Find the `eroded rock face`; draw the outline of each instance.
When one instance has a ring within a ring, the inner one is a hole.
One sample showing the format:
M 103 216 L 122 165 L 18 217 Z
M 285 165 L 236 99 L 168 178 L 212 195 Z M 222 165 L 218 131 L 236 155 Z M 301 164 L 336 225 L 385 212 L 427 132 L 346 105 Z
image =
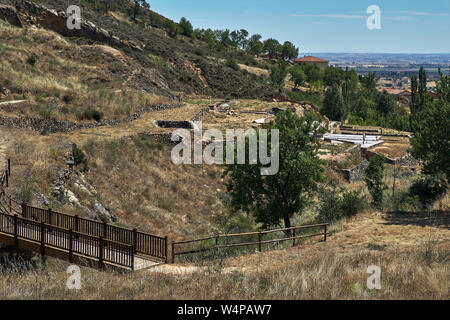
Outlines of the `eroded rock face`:
M 90 212 L 91 217 L 97 220 L 101 220 L 103 222 L 109 223 L 113 222 L 117 220 L 117 218 L 115 214 L 106 208 L 100 203 L 97 201 L 95 201 L 93 211 Z
M 14 7 L 7 5 L 1 5 L 0 3 L 0 19 L 5 21 L 12 25 L 13 25 L 17 27 L 23 27 L 22 23 L 20 20 L 16 10 Z
M 35 25 L 58 33 L 67 37 L 80 37 L 108 44 L 114 46 L 128 47 L 134 50 L 142 51 L 142 48 L 137 44 L 131 41 L 123 41 L 106 30 L 99 27 L 87 20 L 81 19 L 80 24 L 80 28 L 68 29 L 67 24 L 69 16 L 66 12 L 53 10 L 41 5 L 28 1 L 16 2 L 17 15 L 20 23 L 20 17 L 24 23 L 31 25 Z M 13 7 L 9 7 L 11 8 L 15 11 Z

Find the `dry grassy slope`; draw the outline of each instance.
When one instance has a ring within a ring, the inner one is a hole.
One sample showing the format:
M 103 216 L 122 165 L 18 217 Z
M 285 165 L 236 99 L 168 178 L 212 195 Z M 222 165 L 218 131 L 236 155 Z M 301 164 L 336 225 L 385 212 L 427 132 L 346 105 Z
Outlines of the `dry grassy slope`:
M 0 85 L 3 89 L 3 96 L 0 92 L 0 101 L 9 101 L 19 99 L 23 99 L 28 101 L 15 105 L 2 104 L 0 111 L 3 115 L 12 115 L 17 116 L 30 115 L 63 119 L 76 120 L 76 116 L 90 109 L 95 109 L 104 113 L 106 118 L 112 118 L 123 117 L 151 104 L 158 104 L 170 101 L 170 98 L 161 98 L 161 94 L 171 97 L 169 89 L 152 91 L 151 83 L 155 82 L 162 83 L 160 88 L 164 88 L 164 82 L 158 74 L 144 69 L 131 58 L 120 51 L 105 45 L 80 45 L 55 33 L 41 29 L 20 29 L 0 24 L 0 34 L 2 55 L 0 57 Z M 139 86 L 134 84 L 133 79 L 138 76 L 145 79 L 143 86 L 147 88 L 147 92 L 138 90 Z M 35 63 L 30 62 L 30 57 L 35 57 Z
M 81 7 L 82 17 L 124 40 L 129 40 L 139 45 L 143 51 L 126 48 L 117 48 L 138 64 L 141 69 L 130 84 L 151 92 L 162 92 L 167 93 L 167 87 L 173 92 L 193 93 L 219 96 L 248 97 L 260 97 L 271 93 L 270 89 L 265 84 L 265 79 L 251 74 L 234 70 L 225 66 L 221 59 L 229 57 L 233 57 L 241 63 L 260 65 L 254 59 L 241 51 L 233 49 L 226 49 L 218 50 L 209 48 L 205 43 L 181 36 L 170 38 L 164 30 L 152 27 L 148 11 L 144 11 L 139 17 L 137 21 L 133 21 L 126 13 L 127 5 L 120 6 L 113 11 L 106 12 L 98 8 L 94 2 L 75 0 L 70 3 Z M 38 3 L 49 8 L 64 11 L 68 8 L 66 3 L 53 0 L 45 0 Z M 126 68 L 126 70 L 117 70 L 119 74 L 130 74 L 134 68 Z M 92 42 L 85 39 L 79 38 L 74 40 L 79 44 L 86 44 Z M 130 3 L 121 0 L 116 2 Z
M 0 280 L 0 298 L 63 299 L 448 299 L 449 271 L 449 247 L 448 212 L 436 225 L 427 220 L 423 226 L 423 217 L 405 216 L 384 216 L 376 211 L 356 217 L 335 227 L 342 230 L 332 235 L 327 243 L 315 243 L 284 250 L 266 252 L 218 261 L 201 266 L 167 266 L 129 274 L 101 272 L 82 267 L 82 290 L 68 292 L 65 288 L 67 263 L 49 258 L 45 271 L 39 266 L 17 273 L 19 262 L 15 259 L 2 270 Z M 367 267 L 374 264 L 381 268 L 381 290 L 367 290 L 366 280 L 370 275 L 366 273 Z

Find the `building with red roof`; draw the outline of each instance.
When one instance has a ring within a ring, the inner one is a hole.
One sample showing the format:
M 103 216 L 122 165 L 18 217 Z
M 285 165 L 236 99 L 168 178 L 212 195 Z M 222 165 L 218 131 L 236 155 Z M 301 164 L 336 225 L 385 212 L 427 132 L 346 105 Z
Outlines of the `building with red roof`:
M 299 58 L 294 60 L 294 64 L 310 64 L 315 65 L 321 69 L 323 70 L 326 69 L 329 63 L 329 61 L 327 60 L 312 56 L 304 56 L 303 58 Z

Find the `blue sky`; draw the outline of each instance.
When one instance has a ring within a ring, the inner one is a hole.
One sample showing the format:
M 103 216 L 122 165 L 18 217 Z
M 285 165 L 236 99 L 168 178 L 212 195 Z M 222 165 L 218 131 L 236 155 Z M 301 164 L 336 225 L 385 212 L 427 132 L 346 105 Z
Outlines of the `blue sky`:
M 326 0 L 287 0 L 281 1 L 257 0 L 149 0 L 152 9 L 169 18 L 178 21 L 183 16 L 190 20 L 195 28 L 234 29 L 246 28 L 251 34 L 259 33 L 265 38 L 273 37 L 281 42 L 288 40 L 294 42 L 300 49 L 302 53 L 315 52 L 354 52 L 387 53 L 450 53 L 450 0 Z M 368 15 L 365 10 L 371 5 L 378 5 L 381 10 L 381 30 L 369 30 L 366 25 Z

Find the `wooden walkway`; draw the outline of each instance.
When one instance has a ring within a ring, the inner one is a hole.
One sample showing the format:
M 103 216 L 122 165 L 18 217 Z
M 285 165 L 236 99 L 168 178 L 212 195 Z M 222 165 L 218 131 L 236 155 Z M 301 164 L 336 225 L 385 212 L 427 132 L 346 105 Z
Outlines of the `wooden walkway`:
M 5 191 L 9 184 L 10 170 L 10 162 L 8 161 L 7 169 L 0 176 L 0 241 L 12 246 L 18 250 L 37 252 L 43 255 L 52 256 L 72 262 L 79 262 L 87 260 L 96 263 L 100 267 L 107 265 L 133 270 L 139 270 L 167 262 L 167 237 L 161 237 L 137 231 L 136 229 L 126 229 L 97 221 L 60 213 L 47 209 L 32 207 L 25 204 L 20 204 L 10 197 Z

